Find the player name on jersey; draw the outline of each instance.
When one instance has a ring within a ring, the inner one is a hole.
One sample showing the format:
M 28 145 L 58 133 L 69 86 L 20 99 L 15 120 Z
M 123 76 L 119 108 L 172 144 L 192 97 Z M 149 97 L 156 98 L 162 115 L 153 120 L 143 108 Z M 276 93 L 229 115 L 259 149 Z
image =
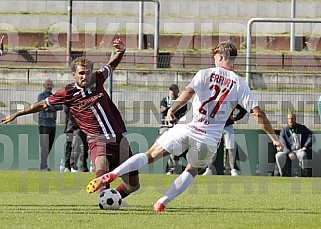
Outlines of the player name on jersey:
M 216 73 L 212 73 L 210 78 L 210 82 L 221 84 L 223 86 L 227 87 L 228 89 L 232 89 L 232 88 L 236 82 L 236 81 L 230 79 L 220 75 Z

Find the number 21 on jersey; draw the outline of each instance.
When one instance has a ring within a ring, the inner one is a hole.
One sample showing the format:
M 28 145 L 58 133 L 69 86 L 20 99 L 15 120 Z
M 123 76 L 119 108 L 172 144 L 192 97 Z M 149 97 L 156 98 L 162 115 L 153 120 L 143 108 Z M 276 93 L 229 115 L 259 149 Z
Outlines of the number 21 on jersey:
M 201 107 L 199 108 L 199 112 L 204 115 L 205 115 L 209 112 L 208 111 L 204 109 L 204 106 L 212 101 L 216 101 L 216 103 L 214 107 L 209 116 L 212 118 L 214 117 L 222 104 L 226 98 L 230 91 L 230 89 L 225 87 L 221 90 L 220 86 L 215 84 L 208 88 L 212 91 L 214 91 L 214 95 L 212 95 L 209 99 L 202 103 Z

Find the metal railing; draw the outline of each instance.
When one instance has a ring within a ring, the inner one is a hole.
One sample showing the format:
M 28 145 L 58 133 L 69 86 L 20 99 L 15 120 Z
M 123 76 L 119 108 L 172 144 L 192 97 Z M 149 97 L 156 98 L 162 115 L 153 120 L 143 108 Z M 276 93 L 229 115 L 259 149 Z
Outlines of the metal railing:
M 250 58 L 251 68 L 251 72 L 261 72 L 278 71 L 282 70 L 282 72 L 320 72 L 321 68 L 321 55 L 293 54 L 295 55 L 280 53 L 278 54 L 253 54 L 247 58 L 245 54 L 240 54 L 237 59 L 235 65 L 236 70 L 243 72 L 247 72 L 246 68 L 248 65 L 248 58 Z M 40 51 L 36 50 L 32 51 L 26 50 L 18 50 L 5 53 L 0 59 L 0 67 L 6 67 L 23 66 L 32 68 L 39 67 L 57 67 L 66 68 L 66 53 L 62 52 Z M 190 69 L 192 70 L 204 68 L 213 67 L 213 59 L 211 55 L 205 53 L 201 54 L 181 53 L 161 52 L 158 57 L 157 69 Z M 124 56 L 122 61 L 120 64 L 119 68 L 148 69 L 155 69 L 154 61 L 155 55 L 151 52 L 127 52 Z M 71 53 L 71 58 L 73 59 L 79 56 L 86 56 L 98 65 L 100 65 L 107 62 L 111 54 L 110 52 L 97 52 L 75 51 Z
M 252 37 L 252 25 L 255 23 L 265 23 L 269 22 L 276 23 L 306 23 L 321 23 L 321 19 L 316 19 L 296 18 L 251 18 L 247 23 L 247 31 L 246 41 L 247 46 L 246 49 L 246 82 L 249 86 L 250 82 L 251 76 L 251 68 L 253 64 L 251 63 L 252 59 L 251 57 Z M 291 40 L 291 47 L 292 45 L 292 38 Z

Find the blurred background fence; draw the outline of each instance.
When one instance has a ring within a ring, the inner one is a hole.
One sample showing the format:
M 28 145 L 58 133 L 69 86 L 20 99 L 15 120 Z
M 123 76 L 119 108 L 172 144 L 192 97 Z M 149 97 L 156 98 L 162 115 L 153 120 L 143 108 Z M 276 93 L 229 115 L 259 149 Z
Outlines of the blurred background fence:
M 173 83 L 179 84 L 181 92 L 190 81 L 198 69 L 212 67 L 213 61 L 210 54 L 174 53 L 164 53 L 158 60 L 157 66 L 153 61 L 154 57 L 152 52 L 128 52 L 114 74 L 110 88 L 110 82 L 106 82 L 106 88 L 112 95 L 113 100 L 120 110 L 127 125 L 135 127 L 160 127 L 159 101 L 168 94 L 168 86 Z M 251 66 L 252 76 L 250 82 L 250 86 L 261 107 L 265 110 L 273 124 L 276 128 L 280 128 L 287 124 L 286 116 L 289 110 L 297 113 L 297 119 L 299 123 L 303 123 L 312 129 L 320 129 L 320 118 L 317 112 L 317 102 L 321 91 L 320 68 L 320 56 L 314 55 L 258 54 L 252 57 Z M 66 54 L 61 52 L 20 51 L 7 53 L 0 59 L 0 85 L 0 116 L 4 116 L 13 111 L 24 107 L 36 101 L 38 95 L 43 89 L 42 85 L 45 79 L 50 78 L 54 81 L 55 90 L 74 80 L 66 63 Z M 110 57 L 111 53 L 75 52 L 73 58 L 84 54 L 95 62 L 95 68 L 102 66 Z M 259 128 L 252 118 L 246 117 L 236 124 L 236 128 L 249 129 Z M 241 53 L 236 62 L 236 71 L 245 79 L 245 56 Z M 37 120 L 36 114 L 18 118 L 17 124 L 36 124 Z M 59 124 L 64 125 L 63 111 L 58 119 Z
M 120 68 L 132 68 L 139 69 L 143 68 L 152 69 L 196 69 L 205 68 L 213 66 L 213 60 L 209 53 L 167 52 L 160 52 L 156 64 L 154 53 L 151 51 L 138 51 L 140 52 L 127 51 L 120 65 Z M 262 71 L 266 72 L 271 71 L 293 72 L 294 71 L 302 73 L 311 72 L 320 72 L 321 68 L 321 54 L 312 54 L 296 53 L 292 54 L 280 53 L 257 54 L 253 53 L 251 57 L 251 63 L 252 71 Z M 3 57 L 0 60 L 0 66 L 7 66 L 44 67 L 63 67 L 67 66 L 67 59 L 66 52 L 62 52 L 46 50 L 18 50 L 5 53 Z M 72 51 L 71 56 L 71 60 L 79 56 L 86 56 L 98 65 L 105 63 L 113 53 L 109 52 L 78 51 Z M 245 71 L 246 55 L 241 51 L 236 61 L 235 66 L 238 71 Z

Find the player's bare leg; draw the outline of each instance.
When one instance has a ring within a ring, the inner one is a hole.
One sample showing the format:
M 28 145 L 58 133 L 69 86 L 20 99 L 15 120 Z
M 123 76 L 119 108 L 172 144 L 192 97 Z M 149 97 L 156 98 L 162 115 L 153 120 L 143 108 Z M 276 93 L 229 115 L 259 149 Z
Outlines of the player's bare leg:
M 165 156 L 169 155 L 169 153 L 164 150 L 158 143 L 156 143 L 145 153 L 139 153 L 134 155 L 128 159 L 114 170 L 108 173 L 96 178 L 89 182 L 87 186 L 87 191 L 88 193 L 92 193 L 96 191 L 101 187 L 105 185 L 109 184 L 115 180 L 116 178 L 132 171 L 138 170 L 145 165 L 149 163 L 151 163 Z
M 107 157 L 105 156 L 97 156 L 95 160 L 96 174 L 96 178 L 91 181 L 91 186 L 88 185 L 87 188 L 87 192 L 91 193 L 94 192 L 90 187 L 94 187 L 95 191 L 99 190 L 102 191 L 105 189 L 109 188 L 109 186 L 108 184 L 106 188 L 106 184 L 99 178 L 107 172 L 108 172 L 109 163 Z
M 122 207 L 127 207 L 129 206 L 127 202 L 124 201 L 124 197 L 125 198 L 132 193 L 138 190 L 140 187 L 138 172 L 135 175 L 135 170 L 133 173 L 129 173 L 125 174 L 121 177 L 123 181 L 116 189 L 120 194 L 123 200 L 121 206 Z

